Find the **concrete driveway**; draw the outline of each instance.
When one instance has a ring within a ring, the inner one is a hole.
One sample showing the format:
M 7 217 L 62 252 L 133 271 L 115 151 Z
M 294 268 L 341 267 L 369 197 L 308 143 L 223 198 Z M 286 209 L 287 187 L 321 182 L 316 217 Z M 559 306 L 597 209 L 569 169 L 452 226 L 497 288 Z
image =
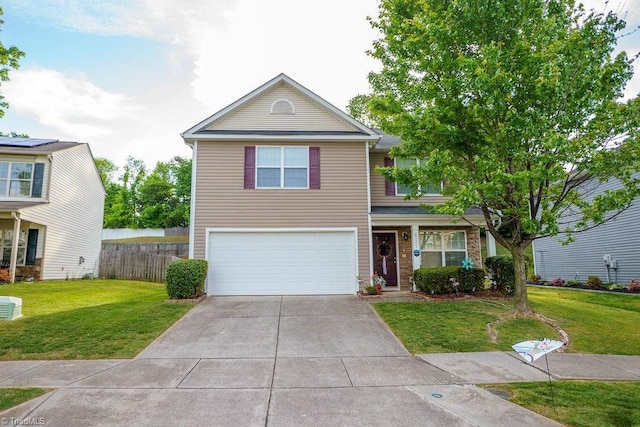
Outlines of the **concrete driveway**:
M 133 360 L 105 361 L 15 362 L 0 368 L 0 387 L 27 386 L 60 387 L 53 392 L 0 415 L 0 421 L 45 421 L 47 426 L 137 424 L 146 425 L 278 426 L 325 425 L 365 426 L 378 425 L 419 425 L 426 426 L 457 425 L 512 425 L 516 418 L 521 425 L 557 425 L 549 420 L 494 396 L 408 353 L 366 302 L 353 297 L 286 297 L 230 297 L 208 298 L 197 306 Z

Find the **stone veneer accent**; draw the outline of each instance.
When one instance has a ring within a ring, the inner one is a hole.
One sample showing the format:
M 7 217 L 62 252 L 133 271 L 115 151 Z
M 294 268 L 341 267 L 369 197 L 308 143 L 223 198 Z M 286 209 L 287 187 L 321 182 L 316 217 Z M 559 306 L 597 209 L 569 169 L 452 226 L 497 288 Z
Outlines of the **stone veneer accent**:
M 16 276 L 16 281 L 23 280 L 27 279 L 29 277 L 33 277 L 34 281 L 39 281 L 41 277 L 41 270 L 42 260 L 41 258 L 37 258 L 34 265 L 22 265 L 16 266 L 16 271 L 15 278 Z

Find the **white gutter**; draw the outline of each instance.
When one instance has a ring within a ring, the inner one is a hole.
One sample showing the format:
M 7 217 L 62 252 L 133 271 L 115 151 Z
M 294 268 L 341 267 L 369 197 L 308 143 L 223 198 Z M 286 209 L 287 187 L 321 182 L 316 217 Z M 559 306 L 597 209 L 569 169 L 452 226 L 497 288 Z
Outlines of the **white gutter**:
M 189 241 L 188 256 L 191 260 L 194 256 L 195 225 L 196 188 L 197 164 L 197 141 L 191 144 L 185 141 L 186 144 L 191 146 L 193 150 L 192 161 L 191 189 L 190 208 L 189 235 Z

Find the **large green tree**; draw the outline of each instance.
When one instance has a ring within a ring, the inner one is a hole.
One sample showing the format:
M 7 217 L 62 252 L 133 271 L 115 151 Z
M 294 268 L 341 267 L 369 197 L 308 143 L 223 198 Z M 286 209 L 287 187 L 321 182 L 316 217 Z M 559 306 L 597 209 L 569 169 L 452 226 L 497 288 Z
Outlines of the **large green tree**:
M 191 160 L 177 156 L 167 162 L 158 162 L 154 170 L 145 180 L 141 186 L 139 192 L 142 209 L 140 218 L 141 226 L 166 228 L 187 226 L 189 222 L 191 183 Z
M 106 190 L 104 221 L 104 228 L 159 228 L 182 227 L 189 225 L 191 178 L 191 160 L 177 156 L 167 162 L 158 162 L 151 174 L 147 172 L 143 161 L 129 157 L 126 164 L 122 167 L 123 173 L 117 176 L 120 169 L 111 160 L 103 158 L 96 158 L 95 162 Z
M 384 130 L 401 137 L 404 143 L 392 150 L 393 157 L 428 159 L 413 169 L 382 168 L 383 175 L 416 188 L 411 196 L 419 197 L 421 185 L 444 179 L 444 193 L 452 198 L 436 210 L 461 217 L 469 206 L 480 206 L 486 219 L 488 231 L 512 253 L 516 272 L 516 312 L 531 313 L 527 297 L 524 250 L 534 239 L 564 232 L 573 233 L 597 225 L 629 205 L 640 193 L 638 180 L 631 175 L 640 169 L 638 132 L 640 121 L 638 97 L 623 100 L 623 91 L 632 74 L 632 60 L 624 52 L 613 54 L 616 43 L 626 24 L 615 14 L 589 11 L 569 0 L 381 0 L 378 17 L 370 22 L 381 34 L 369 54 L 381 61 L 381 71 L 369 74 L 374 93 L 371 106 Z M 594 196 L 586 184 L 611 179 L 619 180 L 623 188 Z
M 9 80 L 9 71 L 12 69 L 19 69 L 19 59 L 23 57 L 25 53 L 21 51 L 15 46 L 5 47 L 0 40 L 0 82 L 4 82 Z M 8 107 L 8 103 L 4 100 L 4 96 L 0 93 L 0 118 L 4 116 L 4 110 Z M 3 13 L 2 8 L 0 8 L 0 17 Z M 0 26 L 5 22 L 0 19 Z

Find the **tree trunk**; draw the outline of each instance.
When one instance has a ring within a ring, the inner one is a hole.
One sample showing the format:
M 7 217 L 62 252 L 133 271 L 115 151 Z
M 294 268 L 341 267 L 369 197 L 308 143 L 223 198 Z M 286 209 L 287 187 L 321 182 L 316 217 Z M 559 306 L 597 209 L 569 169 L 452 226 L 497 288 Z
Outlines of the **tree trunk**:
M 514 266 L 514 281 L 516 296 L 514 312 L 520 314 L 531 314 L 532 311 L 528 303 L 528 299 L 526 281 L 526 270 L 524 252 L 524 248 L 521 244 L 511 248 L 511 252 Z

